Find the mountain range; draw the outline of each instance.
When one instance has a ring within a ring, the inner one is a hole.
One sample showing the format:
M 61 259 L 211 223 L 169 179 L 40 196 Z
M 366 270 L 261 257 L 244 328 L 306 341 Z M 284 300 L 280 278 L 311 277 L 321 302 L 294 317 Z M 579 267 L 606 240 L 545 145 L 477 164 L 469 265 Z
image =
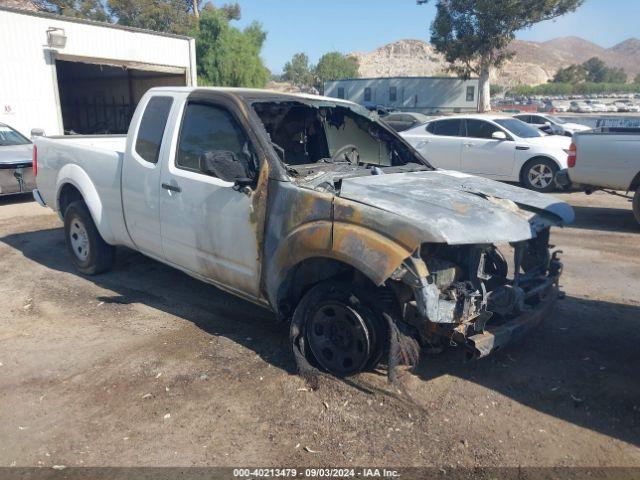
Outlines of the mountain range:
M 516 55 L 499 70 L 491 75 L 493 83 L 506 86 L 512 86 L 520 84 L 535 85 L 547 82 L 561 68 L 573 64 L 579 64 L 593 57 L 601 58 L 608 66 L 623 68 L 627 73 L 630 82 L 640 71 L 640 38 L 630 38 L 610 48 L 605 48 L 579 37 L 561 37 L 542 42 L 514 40 L 508 48 Z M 429 44 L 420 40 L 399 40 L 367 53 L 355 52 L 351 55 L 359 60 L 361 77 L 424 76 L 451 75 L 446 71 L 446 63 L 441 55 Z

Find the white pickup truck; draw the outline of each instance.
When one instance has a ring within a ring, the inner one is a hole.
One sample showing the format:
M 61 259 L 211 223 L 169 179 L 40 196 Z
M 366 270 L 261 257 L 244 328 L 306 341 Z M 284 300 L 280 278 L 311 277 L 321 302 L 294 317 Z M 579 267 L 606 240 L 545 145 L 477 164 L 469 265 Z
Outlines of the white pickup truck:
M 80 272 L 91 275 L 106 271 L 114 264 L 115 245 L 128 247 L 274 311 L 279 319 L 289 321 L 294 355 L 300 372 L 318 372 L 317 367 L 343 377 L 377 365 L 386 353 L 390 374 L 397 362 L 416 363 L 421 346 L 466 345 L 470 357 L 480 358 L 506 344 L 548 316 L 557 296 L 562 264 L 549 249 L 549 229 L 573 221 L 573 210 L 553 197 L 457 172 L 433 169 L 414 149 L 373 114 L 352 103 L 328 98 L 239 89 L 158 88 L 150 90 L 141 100 L 126 137 L 41 137 L 36 140 L 37 186 L 34 198 L 56 210 L 62 218 L 70 257 Z M 501 250 L 513 257 L 511 272 Z
M 636 219 L 640 224 L 640 128 L 610 127 L 601 127 L 594 130 L 576 133 L 573 138 L 568 159 L 568 169 L 559 171 L 556 176 L 556 183 L 563 187 L 571 186 L 583 190 L 589 195 L 597 190 L 601 190 L 620 195 L 616 191 L 631 192 L 636 192 L 631 199 L 633 212 Z

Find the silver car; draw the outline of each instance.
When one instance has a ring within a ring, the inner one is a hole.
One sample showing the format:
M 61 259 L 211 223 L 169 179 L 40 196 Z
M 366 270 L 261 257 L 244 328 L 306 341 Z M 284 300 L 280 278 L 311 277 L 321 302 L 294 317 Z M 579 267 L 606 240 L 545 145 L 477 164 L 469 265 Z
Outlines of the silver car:
M 36 186 L 32 163 L 32 157 L 33 145 L 30 140 L 6 124 L 0 123 L 0 196 L 31 192 Z

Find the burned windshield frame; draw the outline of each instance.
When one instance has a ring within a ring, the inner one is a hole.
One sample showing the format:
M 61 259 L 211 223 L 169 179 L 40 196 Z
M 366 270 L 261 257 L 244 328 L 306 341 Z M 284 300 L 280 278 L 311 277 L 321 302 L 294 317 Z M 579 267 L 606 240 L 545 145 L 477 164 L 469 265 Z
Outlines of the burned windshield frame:
M 331 157 L 343 148 L 352 144 L 347 137 L 336 142 L 335 134 L 332 143 L 328 137 L 327 125 L 334 127 L 334 134 L 344 128 L 344 122 L 348 118 L 373 141 L 386 144 L 390 164 L 383 164 L 380 156 L 377 161 L 372 161 L 371 155 L 359 161 L 358 166 L 368 166 L 373 165 L 382 168 L 398 167 L 414 165 L 421 168 L 434 169 L 429 163 L 403 139 L 381 122 L 377 114 L 357 105 L 343 104 L 320 100 L 316 101 L 296 98 L 286 101 L 272 101 L 256 100 L 250 104 L 262 124 L 268 139 L 280 160 L 288 170 L 302 165 L 309 167 L 330 164 L 335 162 L 344 163 Z M 287 130 L 286 123 L 295 121 L 305 125 L 301 132 Z M 293 142 L 292 138 L 301 136 L 299 142 Z M 314 161 L 305 161 L 305 157 L 309 159 L 313 156 Z M 358 142 L 356 137 L 353 142 L 357 148 Z

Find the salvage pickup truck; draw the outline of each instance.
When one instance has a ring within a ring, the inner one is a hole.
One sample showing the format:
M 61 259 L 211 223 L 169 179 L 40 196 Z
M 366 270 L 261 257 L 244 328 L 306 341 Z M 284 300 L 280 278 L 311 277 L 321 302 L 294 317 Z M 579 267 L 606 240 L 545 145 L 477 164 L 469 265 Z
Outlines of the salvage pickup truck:
M 126 246 L 273 311 L 278 319 L 290 322 L 290 340 L 300 373 L 324 370 L 343 377 L 387 362 L 390 373 L 398 363 L 415 364 L 422 347 L 436 349 L 455 344 L 465 345 L 471 358 L 480 358 L 508 343 L 549 315 L 557 295 L 562 266 L 557 254 L 549 251 L 550 228 L 572 222 L 573 209 L 553 197 L 461 173 L 434 169 L 423 157 L 372 113 L 350 102 L 315 96 L 283 94 L 256 89 L 153 88 L 141 99 L 126 136 L 38 137 L 33 162 L 38 165 L 36 199 L 57 211 L 64 222 L 64 231 L 71 259 L 81 273 L 91 275 L 106 271 L 114 264 L 114 246 Z
M 631 201 L 633 213 L 637 222 L 640 223 L 640 128 L 634 127 L 600 127 L 590 131 L 577 133 L 573 138 L 568 157 L 568 169 L 560 170 L 556 175 L 556 182 L 559 186 L 576 188 L 590 194 L 598 190 L 627 198 Z M 634 192 L 633 196 L 628 194 Z

